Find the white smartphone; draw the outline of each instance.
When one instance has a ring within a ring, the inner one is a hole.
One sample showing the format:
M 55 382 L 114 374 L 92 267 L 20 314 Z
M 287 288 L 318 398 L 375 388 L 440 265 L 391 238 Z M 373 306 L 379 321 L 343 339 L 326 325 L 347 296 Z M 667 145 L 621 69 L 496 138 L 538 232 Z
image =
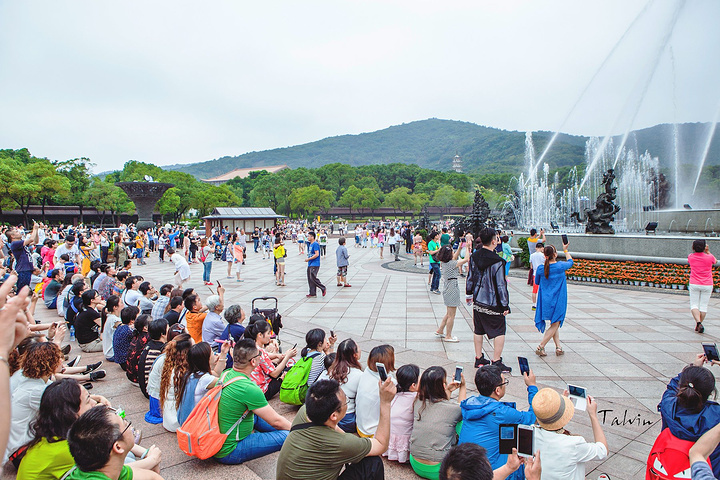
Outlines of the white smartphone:
M 580 410 L 585 411 L 587 406 L 587 393 L 585 388 L 573 385 L 568 384 L 567 388 L 569 393 L 569 397 L 573 403 L 576 409 Z
M 461 377 L 463 372 L 464 368 L 463 366 L 456 366 L 455 374 L 454 377 L 454 381 L 457 383 L 461 383 L 462 379 Z
M 517 443 L 518 456 L 523 457 L 532 457 L 534 454 L 534 427 L 527 425 L 518 425 L 518 445 Z
M 380 377 L 381 381 L 385 382 L 388 376 L 384 364 L 378 362 L 377 364 L 376 362 L 376 368 Z

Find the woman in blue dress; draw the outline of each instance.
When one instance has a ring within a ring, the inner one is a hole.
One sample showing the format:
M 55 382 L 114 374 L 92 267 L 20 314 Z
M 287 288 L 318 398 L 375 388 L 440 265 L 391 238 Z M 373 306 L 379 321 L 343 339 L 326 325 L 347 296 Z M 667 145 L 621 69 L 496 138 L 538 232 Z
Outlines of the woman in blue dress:
M 557 253 L 554 246 L 549 245 L 544 248 L 545 262 L 544 267 L 538 268 L 535 281 L 539 286 L 538 298 L 535 319 L 535 324 L 538 330 L 545 335 L 536 350 L 536 354 L 542 357 L 546 356 L 545 347 L 552 337 L 555 347 L 555 352 L 557 356 L 565 354 L 559 342 L 559 329 L 564 321 L 567 308 L 567 294 L 566 271 L 572 267 L 573 261 L 568 251 L 568 245 L 564 243 L 563 248 L 567 261 L 557 261 Z M 550 326 L 546 329 L 546 321 L 550 321 Z

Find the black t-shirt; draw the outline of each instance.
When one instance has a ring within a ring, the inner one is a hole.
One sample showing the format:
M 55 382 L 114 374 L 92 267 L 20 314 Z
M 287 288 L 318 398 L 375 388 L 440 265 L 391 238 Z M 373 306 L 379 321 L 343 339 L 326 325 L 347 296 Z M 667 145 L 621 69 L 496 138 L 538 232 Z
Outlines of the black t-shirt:
M 89 308 L 78 313 L 75 319 L 75 324 L 74 322 L 76 338 L 79 344 L 87 344 L 99 338 L 98 330 L 99 326 L 95 322 L 96 319 L 100 318 L 100 314 L 95 309 Z
M 77 296 L 71 296 L 70 300 L 68 301 L 65 319 L 67 323 L 73 326 L 77 316 L 82 309 L 82 298 Z
M 168 326 L 171 326 L 179 322 L 179 312 L 177 312 L 173 310 L 169 310 L 164 316 L 168 323 Z

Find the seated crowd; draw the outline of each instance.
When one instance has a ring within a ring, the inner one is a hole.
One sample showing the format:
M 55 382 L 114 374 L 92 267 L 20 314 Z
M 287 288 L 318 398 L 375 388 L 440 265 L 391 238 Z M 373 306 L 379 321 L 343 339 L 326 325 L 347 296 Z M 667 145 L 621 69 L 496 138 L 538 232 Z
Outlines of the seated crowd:
M 411 363 L 397 368 L 394 349 L 388 344 L 372 347 L 363 366 L 360 345 L 349 337 L 338 343 L 335 334 L 318 328 L 307 331 L 303 348 L 282 350 L 271 321 L 258 313 L 247 318 L 240 305 L 225 306 L 224 288 L 203 300 L 191 287 L 181 291 L 166 283 L 157 290 L 140 276 L 100 264 L 93 279 L 57 268 L 48 272 L 46 307 L 57 311 L 64 321 L 37 325 L 33 316 L 38 297 L 29 298 L 27 289 L 12 293 L 16 278 L 11 275 L 0 287 L 0 328 L 23 324 L 7 347 L 11 409 L 9 435 L 2 459 L 16 465 L 18 480 L 80 478 L 159 479 L 161 452 L 156 446 L 141 447 L 141 434 L 109 399 L 89 393 L 93 382 L 106 376 L 99 364 L 80 366 L 80 356 L 66 363 L 68 332 L 71 328 L 82 352 L 103 352 L 107 364 L 115 363 L 148 400 L 144 420 L 174 433 L 184 425 L 207 392 L 218 387 L 217 424 L 227 438 L 212 458 L 221 464 L 239 464 L 278 451 L 277 480 L 330 479 L 385 479 L 383 458 L 408 464 L 418 476 L 428 479 L 583 479 L 587 462 L 607 458 L 608 446 L 597 413 L 597 402 L 589 396 L 587 406 L 593 437 L 591 442 L 566 430 L 576 411 L 566 392 L 537 387 L 533 370 L 523 375 L 529 407 L 525 412 L 502 400 L 511 379 L 498 365 L 484 365 L 473 374 L 477 395 L 468 396 L 464 374 L 458 380 L 439 365 L 423 370 Z M 702 355 L 671 381 L 659 405 L 664 430 L 684 440 L 698 441 L 690 455 L 694 473 L 712 469 L 707 478 L 720 475 L 720 428 L 720 406 L 709 399 L 715 390 L 715 379 Z M 506 424 L 535 425 L 534 457 L 500 453 L 500 426 Z M 276 396 L 283 402 L 300 407 L 291 422 L 268 403 Z

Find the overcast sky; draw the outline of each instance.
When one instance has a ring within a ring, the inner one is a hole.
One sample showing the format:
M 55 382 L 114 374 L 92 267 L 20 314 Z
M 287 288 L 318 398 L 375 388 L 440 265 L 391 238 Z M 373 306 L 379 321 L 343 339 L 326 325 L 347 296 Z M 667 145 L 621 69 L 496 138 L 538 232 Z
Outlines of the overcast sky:
M 586 135 L 621 134 L 632 121 L 633 129 L 668 122 L 711 121 L 720 100 L 720 1 L 691 0 L 683 7 L 666 50 L 659 50 L 677 4 L 670 0 L 648 0 L 546 1 L 390 1 L 167 1 L 0 1 L 0 148 L 29 148 L 33 154 L 57 160 L 85 156 L 97 163 L 96 172 L 117 168 L 130 159 L 159 164 L 185 163 L 304 143 L 335 135 L 366 132 L 430 117 L 460 120 L 511 130 L 557 130 L 609 52 L 644 8 L 644 12 L 598 76 L 561 130 Z M 633 123 L 637 101 L 654 64 L 658 67 Z

